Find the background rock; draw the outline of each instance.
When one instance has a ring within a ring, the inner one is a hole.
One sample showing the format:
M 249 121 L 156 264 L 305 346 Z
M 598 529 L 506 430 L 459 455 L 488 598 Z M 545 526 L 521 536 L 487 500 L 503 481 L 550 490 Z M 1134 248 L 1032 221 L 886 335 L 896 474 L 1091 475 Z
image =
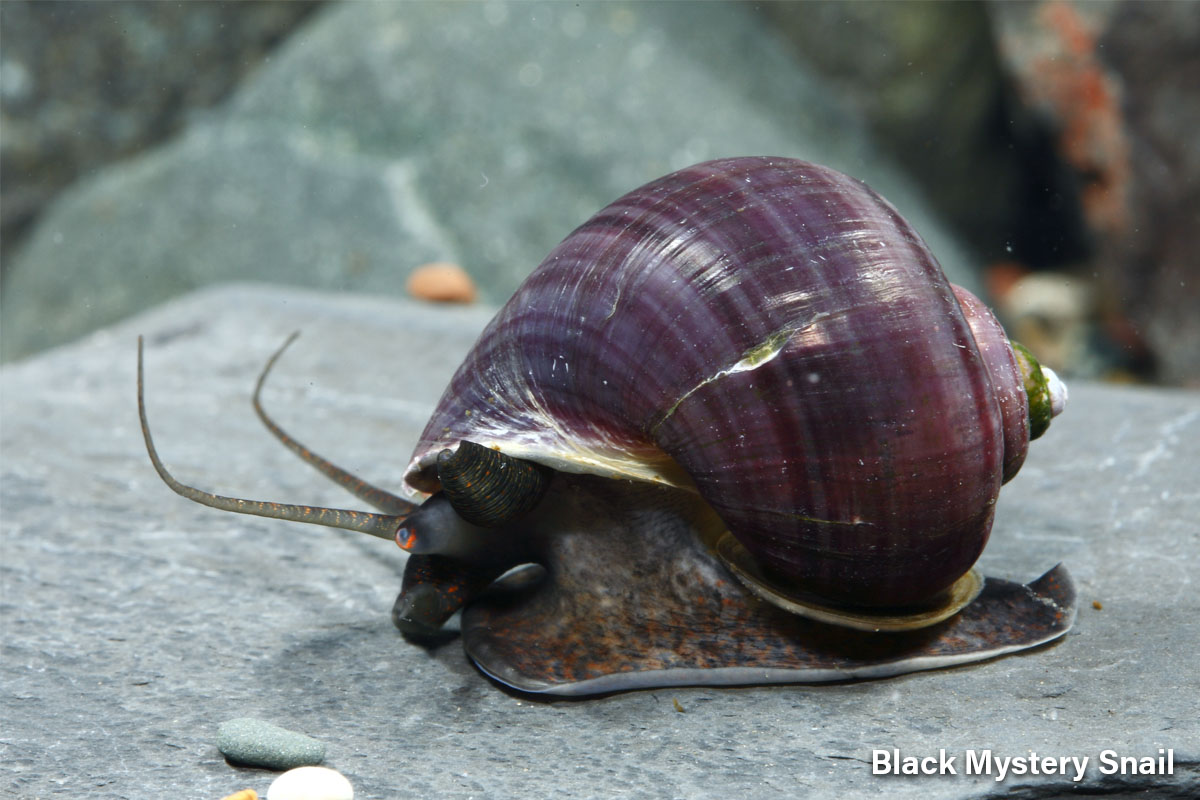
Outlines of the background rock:
M 996 47 L 994 27 L 988 6 L 982 3 L 949 3 L 921 0 L 899 3 L 875 0 L 763 4 L 763 12 L 779 24 L 798 60 L 812 69 L 865 117 L 875 143 L 915 178 L 938 213 L 988 262 L 1014 259 L 1033 266 L 1059 265 L 1085 256 L 1087 244 L 1078 209 L 1076 178 L 1058 164 L 1051 127 L 1043 116 L 1017 96 L 1009 73 Z
M 728 155 L 769 154 L 804 157 L 858 175 L 890 199 L 926 238 L 956 282 L 977 287 L 971 257 L 954 244 L 907 181 L 871 148 L 863 124 L 802 69 L 769 23 L 746 4 L 701 3 L 682 15 L 669 4 L 353 3 L 328 7 L 289 40 L 222 110 L 198 119 L 173 143 L 80 183 L 45 216 L 10 273 L 3 299 L 3 356 L 9 359 L 60 342 L 190 288 L 225 279 L 244 278 L 400 295 L 409 269 L 435 259 L 459 263 L 476 278 L 485 299 L 502 300 L 560 239 L 603 205 L 646 181 L 696 161 Z
M 0 139 L 0 169 L 5 177 L 0 192 L 0 267 L 7 267 L 15 243 L 44 206 L 67 184 L 108 162 L 131 155 L 182 129 L 191 115 L 224 99 L 281 39 L 319 4 L 310 1 L 169 3 L 5 0 L 0 6 L 0 35 L 4 39 L 0 68 L 0 116 L 5 134 Z
M 215 748 L 219 722 L 251 714 L 319 738 L 328 744 L 327 763 L 349 777 L 362 797 L 758 797 L 1031 798 L 1079 794 L 1194 798 L 1200 791 L 1200 625 L 1194 577 L 1200 570 L 1200 494 L 1196 486 L 1200 399 L 1195 393 L 1071 385 L 1071 407 L 1033 447 L 1021 473 L 1000 495 L 994 533 L 980 565 L 986 574 L 1028 581 L 1061 559 L 1079 583 L 1081 609 L 1075 630 L 1056 645 L 982 664 L 879 681 L 818 686 L 644 691 L 576 701 L 543 702 L 499 689 L 469 664 L 457 640 L 430 651 L 404 642 L 388 620 L 404 560 L 400 550 L 370 537 L 207 510 L 172 494 L 153 473 L 140 439 L 135 406 L 135 334 L 146 334 L 147 406 L 163 458 L 181 479 L 215 490 L 273 499 L 340 505 L 352 502 L 262 431 L 247 400 L 264 359 L 297 327 L 305 333 L 277 366 L 264 399 L 281 423 L 318 451 L 384 486 L 397 486 L 410 449 L 447 379 L 491 312 L 277 288 L 221 287 L 188 296 L 66 347 L 0 370 L 0 507 L 0 623 L 5 643 L 0 665 L 0 796 L 220 797 L 248 785 L 263 791 L 271 776 L 227 765 Z M 1093 768 L 1080 786 L 1058 776 L 872 777 L 871 749 L 894 747 L 914 756 L 988 748 L 1001 756 L 1090 756 Z M 1137 757 L 1175 748 L 1174 776 L 1100 776 L 1095 759 L 1106 748 Z
M 1093 302 L 1078 323 L 1038 317 L 1042 299 L 1009 314 L 1013 327 L 1031 320 L 1068 355 L 1063 372 L 1200 385 L 1200 274 L 1192 230 L 1200 205 L 1196 35 L 1200 35 L 1200 4 L 1051 0 L 1033 3 L 908 3 L 700 4 L 681 14 L 651 5 L 367 4 L 328 8 L 219 112 L 203 112 L 311 9 L 313 4 L 0 3 L 0 110 L 3 114 L 0 268 L 23 276 L 4 285 L 0 358 L 9 359 L 70 337 L 172 293 L 232 276 L 393 293 L 419 258 L 463 258 L 495 301 L 576 223 L 616 195 L 687 160 L 722 154 L 771 151 L 829 161 L 877 185 L 918 222 L 952 273 L 978 258 L 987 265 L 988 288 L 1018 270 L 1049 271 Z M 13 234 L 71 174 L 88 175 L 44 222 L 16 265 Z M 974 256 L 965 258 L 922 213 L 910 189 L 894 181 L 880 151 L 904 168 Z M 87 173 L 95 159 L 119 156 L 179 128 L 188 119 L 186 139 L 101 177 Z
M 1108 339 L 1119 347 L 1132 367 L 1163 382 L 1200 386 L 1200 264 L 1195 233 L 1200 215 L 1200 73 L 1200 3 L 1074 3 L 1052 0 L 1048 2 L 989 4 L 1002 50 L 1027 106 L 1039 111 L 1052 124 L 1063 161 L 1078 175 L 1084 217 L 1092 243 L 1090 256 L 1074 272 L 1096 284 L 1097 312 Z
M 1142 5 L 1123 2 L 1101 34 L 1097 51 L 1122 82 L 1124 115 L 1129 134 L 1129 223 L 1106 243 L 1099 264 L 1101 279 L 1145 338 L 1158 362 L 1157 376 L 1165 382 L 1200 387 L 1200 249 L 1197 245 L 1200 201 L 1200 53 L 1194 44 L 1200 40 L 1200 3 Z

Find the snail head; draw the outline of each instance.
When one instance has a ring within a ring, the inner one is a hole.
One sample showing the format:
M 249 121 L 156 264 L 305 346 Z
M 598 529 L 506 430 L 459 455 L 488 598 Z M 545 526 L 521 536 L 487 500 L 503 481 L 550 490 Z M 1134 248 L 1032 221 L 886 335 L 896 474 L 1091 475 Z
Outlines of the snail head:
M 437 554 L 470 562 L 499 557 L 506 549 L 490 546 L 497 535 L 495 529 L 516 521 L 534 508 L 545 492 L 553 470 L 464 441 L 456 451 L 444 450 L 438 458 L 438 475 L 444 488 L 419 506 L 371 484 L 314 453 L 289 435 L 264 411 L 260 394 L 272 367 L 298 334 L 292 334 L 267 362 L 258 378 L 252 399 L 256 413 L 271 433 L 306 462 L 382 513 L 227 497 L 207 492 L 178 481 L 164 466 L 150 434 L 144 398 L 143 340 L 138 338 L 138 408 L 142 432 L 149 457 L 160 478 L 177 494 L 208 507 L 226 511 L 351 530 L 394 541 L 411 554 Z

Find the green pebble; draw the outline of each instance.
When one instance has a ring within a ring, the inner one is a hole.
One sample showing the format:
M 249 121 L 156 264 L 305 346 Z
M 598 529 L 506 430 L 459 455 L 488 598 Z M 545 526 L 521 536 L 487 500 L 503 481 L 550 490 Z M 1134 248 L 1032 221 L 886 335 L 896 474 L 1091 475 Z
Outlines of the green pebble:
M 306 735 L 290 731 L 256 718 L 238 718 L 221 723 L 218 732 L 218 749 L 229 761 L 245 765 L 281 770 L 320 764 L 325 757 L 325 744 Z

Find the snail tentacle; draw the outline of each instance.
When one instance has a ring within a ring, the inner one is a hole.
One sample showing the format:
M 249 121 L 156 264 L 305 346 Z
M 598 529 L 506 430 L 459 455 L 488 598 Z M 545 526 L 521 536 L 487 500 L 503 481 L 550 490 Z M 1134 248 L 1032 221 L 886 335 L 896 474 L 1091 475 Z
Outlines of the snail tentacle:
M 401 515 L 410 515 L 417 506 L 399 496 L 371 484 L 320 456 L 293 438 L 268 416 L 261 403 L 261 393 L 267 377 L 278 359 L 299 335 L 297 331 L 292 333 L 270 358 L 260 373 L 252 398 L 254 408 L 261 421 L 275 437 L 305 462 L 363 501 L 388 514 Z
M 533 509 L 544 495 L 553 471 L 539 464 L 510 456 L 464 439 L 455 450 L 443 449 L 437 456 L 437 472 L 444 494 L 454 509 L 465 520 L 480 527 L 494 528 L 516 520 Z
M 144 440 L 151 462 L 161 479 L 177 494 L 208 507 L 234 512 L 358 531 L 392 541 L 397 530 L 407 520 L 407 515 L 388 515 L 349 510 L 233 498 L 206 492 L 180 482 L 171 475 L 159 457 L 150 434 L 144 400 L 143 338 L 138 336 L 138 363 L 137 386 L 139 417 Z
M 439 638 L 445 635 L 441 627 L 457 612 L 473 600 L 508 569 L 507 565 L 470 562 L 438 554 L 412 554 L 406 563 L 402 588 L 393 606 L 392 617 L 394 625 L 407 636 L 420 639 Z

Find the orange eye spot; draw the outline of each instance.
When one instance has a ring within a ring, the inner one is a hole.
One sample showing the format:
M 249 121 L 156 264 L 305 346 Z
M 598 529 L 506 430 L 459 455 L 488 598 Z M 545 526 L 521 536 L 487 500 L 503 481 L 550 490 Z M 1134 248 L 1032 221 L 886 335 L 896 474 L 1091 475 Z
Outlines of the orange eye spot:
M 396 539 L 398 546 L 402 549 L 408 551 L 416 544 L 417 537 L 415 533 L 405 528 L 401 528 L 397 530 Z

